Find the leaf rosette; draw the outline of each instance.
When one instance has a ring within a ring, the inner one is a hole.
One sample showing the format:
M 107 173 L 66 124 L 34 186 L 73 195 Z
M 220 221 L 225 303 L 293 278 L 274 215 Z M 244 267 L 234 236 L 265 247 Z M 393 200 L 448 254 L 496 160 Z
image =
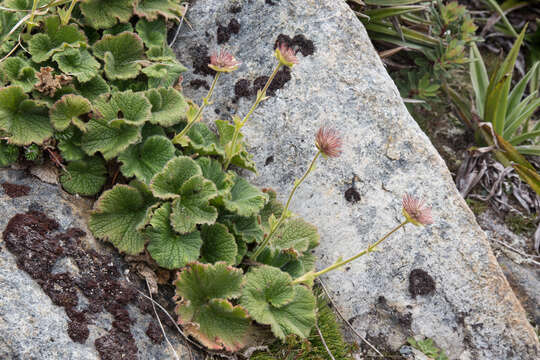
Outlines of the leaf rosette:
M 117 35 L 106 35 L 100 40 L 95 43 L 93 47 L 94 55 L 105 62 L 104 68 L 105 73 L 110 80 L 120 79 L 123 80 L 136 78 L 139 73 L 141 66 L 140 61 L 144 59 L 144 48 L 142 39 L 137 34 L 130 32 L 124 32 Z

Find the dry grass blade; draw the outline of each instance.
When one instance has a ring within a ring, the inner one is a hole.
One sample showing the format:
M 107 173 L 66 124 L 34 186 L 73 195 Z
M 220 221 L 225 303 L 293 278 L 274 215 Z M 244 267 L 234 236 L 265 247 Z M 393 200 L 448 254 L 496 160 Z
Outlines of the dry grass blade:
M 383 59 L 391 56 L 407 48 L 403 46 L 400 46 L 398 47 L 380 52 L 379 51 L 379 56 Z

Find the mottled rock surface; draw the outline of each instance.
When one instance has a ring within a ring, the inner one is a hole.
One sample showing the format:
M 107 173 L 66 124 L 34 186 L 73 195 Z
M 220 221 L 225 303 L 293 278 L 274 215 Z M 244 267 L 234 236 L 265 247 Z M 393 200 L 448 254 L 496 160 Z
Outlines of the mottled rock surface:
M 409 335 L 417 334 L 432 338 L 453 359 L 525 360 L 538 358 L 540 351 L 538 340 L 521 306 L 500 269 L 483 232 L 476 223 L 474 216 L 458 193 L 443 161 L 409 114 L 361 24 L 343 1 L 294 0 L 266 1 L 197 0 L 190 7 L 188 19 L 193 29 L 184 27 L 175 47 L 180 61 L 195 70 L 185 75 L 184 89 L 187 95 L 198 101 L 207 93 L 204 87 L 192 88 L 187 84 L 196 79 L 211 82 L 211 77 L 202 65 L 208 60 L 205 48 L 216 50 L 218 29 L 236 19 L 241 29 L 221 45 L 229 48 L 243 63 L 237 72 L 222 76 L 213 103 L 206 111 L 205 122 L 218 118 L 229 119 L 232 114 L 245 115 L 254 99 L 252 87 L 261 82 L 260 77 L 269 75 L 275 63 L 272 53 L 275 40 L 280 33 L 290 36 L 303 35 L 314 43 L 313 55 L 298 54 L 301 63 L 289 74 L 281 74 L 282 87 L 256 111 L 244 130 L 260 173 L 252 178 L 259 186 L 276 188 L 283 200 L 294 179 L 300 177 L 315 152 L 312 136 L 320 125 L 333 125 L 344 135 L 344 154 L 337 160 L 322 160 L 315 172 L 300 189 L 292 205 L 292 210 L 319 226 L 322 237 L 317 268 L 331 264 L 341 255 L 346 256 L 365 248 L 401 221 L 400 197 L 406 192 L 425 197 L 433 207 L 435 224 L 426 228 L 407 227 L 391 238 L 375 252 L 352 264 L 347 270 L 334 272 L 323 278 L 341 309 L 359 331 L 381 347 L 399 348 Z M 410 294 L 410 276 L 414 269 L 423 270 L 433 288 Z M 358 194 L 344 198 L 354 176 L 358 176 L 355 186 Z M 235 96 L 235 85 L 239 79 L 248 80 L 239 84 Z
M 74 312 L 68 316 L 64 307 L 57 306 L 38 283 L 45 279 L 59 279 L 42 273 L 34 273 L 35 278 L 18 268 L 17 260 L 8 244 L 10 240 L 2 237 L 0 241 L 0 359 L 30 359 L 48 360 L 67 359 L 88 360 L 101 359 L 93 341 L 101 337 L 102 351 L 116 359 L 114 349 L 118 349 L 108 336 L 110 330 L 115 328 L 113 322 L 117 319 L 108 311 L 98 311 L 94 314 L 86 313 L 89 319 L 88 332 L 84 340 L 86 327 L 81 327 Z M 54 260 L 61 250 L 66 253 L 66 249 L 44 248 L 40 245 L 43 238 L 32 232 L 30 227 L 50 226 L 48 240 L 56 241 L 70 228 L 79 228 L 88 233 L 86 226 L 88 204 L 67 196 L 55 186 L 43 183 L 22 171 L 0 169 L 0 229 L 0 234 L 10 233 L 10 239 L 20 244 L 23 238 L 13 238 L 13 233 L 19 232 L 31 234 L 27 246 L 37 250 L 25 252 L 25 264 L 31 265 L 26 269 L 32 271 L 32 266 L 39 266 L 45 257 Z M 135 293 L 134 298 L 125 308 L 131 321 L 129 329 L 137 349 L 131 354 L 136 357 L 124 356 L 123 359 L 173 359 L 173 354 L 164 340 L 157 346 L 146 333 L 150 323 L 154 323 L 151 307 Z M 104 272 L 117 273 L 119 281 L 123 281 L 122 270 L 127 268 L 114 251 L 97 243 L 91 236 L 83 236 L 81 242 L 80 254 L 84 260 L 97 259 L 104 253 L 104 259 L 111 259 L 106 264 L 98 263 Z M 72 302 L 76 296 L 78 304 L 71 310 L 88 310 L 92 300 L 85 296 L 78 286 L 61 287 L 63 283 L 57 281 L 48 289 L 57 302 Z M 67 256 L 61 256 L 53 263 L 51 274 L 69 274 L 69 278 L 78 284 L 80 277 L 96 264 L 92 260 L 83 267 L 78 266 L 76 261 Z M 30 211 L 41 215 L 31 218 L 36 224 L 26 228 L 18 226 L 5 233 L 7 224 L 18 214 L 24 214 Z M 168 336 L 180 357 L 188 360 L 188 354 L 178 335 L 169 330 Z M 110 310 L 123 317 L 122 306 Z M 120 346 L 127 350 L 130 344 L 124 340 Z M 94 249 L 99 252 L 87 258 L 85 254 L 93 254 L 90 249 Z M 57 230 L 53 230 L 55 223 L 59 226 Z M 126 339 L 125 335 L 120 335 L 119 339 Z M 75 342 L 72 338 L 79 338 L 80 342 Z M 46 251 L 37 258 L 40 252 Z

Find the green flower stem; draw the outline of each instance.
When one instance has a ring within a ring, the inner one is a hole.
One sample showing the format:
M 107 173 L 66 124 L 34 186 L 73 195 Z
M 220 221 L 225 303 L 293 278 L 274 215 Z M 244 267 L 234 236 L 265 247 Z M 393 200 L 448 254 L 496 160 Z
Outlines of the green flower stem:
M 235 124 L 235 130 L 231 144 L 229 153 L 227 155 L 227 159 L 224 166 L 224 168 L 226 171 L 231 162 L 234 155 L 233 152 L 236 146 L 237 140 L 241 129 L 245 124 L 259 104 L 264 100 L 266 96 L 266 92 L 276 75 L 282 64 L 279 62 L 262 90 L 258 92 L 257 97 L 254 103 L 249 111 L 244 118 L 239 124 Z
M 72 1 L 67 11 L 62 18 L 62 23 L 63 25 L 67 25 L 71 16 L 72 11 L 78 0 L 72 0 Z
M 376 247 L 385 240 L 391 235 L 404 226 L 410 221 L 406 220 L 400 224 L 393 229 L 376 242 L 368 247 L 368 248 L 349 258 L 344 260 L 338 261 L 332 265 L 320 271 L 316 272 L 311 272 L 307 273 L 293 281 L 293 284 L 299 284 L 305 282 L 307 279 L 310 283 L 316 278 L 328 272 L 336 269 L 344 265 L 353 261 L 362 256 L 375 250 Z
M 177 135 L 173 139 L 173 143 L 179 143 L 180 141 L 187 133 L 195 123 L 199 121 L 202 115 L 204 108 L 209 104 L 216 84 L 220 76 L 221 72 L 217 72 L 212 83 L 211 87 L 208 92 L 206 97 L 203 98 L 203 102 L 200 107 L 198 111 L 194 117 L 193 120 L 189 121 L 185 128 Z
M 33 26 L 33 23 L 35 14 L 39 0 L 33 0 L 32 11 L 30 17 L 28 21 L 28 29 L 27 27 L 28 34 L 30 34 Z
M 321 151 L 318 151 L 312 161 L 310 165 L 304 174 L 300 179 L 295 181 L 293 188 L 290 193 L 284 209 L 278 221 L 272 226 L 268 235 L 264 240 L 259 246 L 251 257 L 252 260 L 256 260 L 257 258 L 269 243 L 275 233 L 279 228 L 287 217 L 288 209 L 295 192 L 300 185 L 315 168 L 315 164 L 318 158 L 322 153 Z

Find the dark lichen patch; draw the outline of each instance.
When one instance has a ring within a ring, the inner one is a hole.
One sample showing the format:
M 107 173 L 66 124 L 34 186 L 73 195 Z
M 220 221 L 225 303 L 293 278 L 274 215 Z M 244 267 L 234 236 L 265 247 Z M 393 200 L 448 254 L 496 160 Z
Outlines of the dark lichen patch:
M 288 81 L 291 80 L 291 72 L 288 67 L 284 67 L 278 71 L 272 82 L 270 84 L 266 93 L 270 96 L 274 96 L 276 91 L 283 88 Z M 252 94 L 256 94 L 258 90 L 262 90 L 269 78 L 268 76 L 261 76 L 254 79 L 252 90 Z
M 159 344 L 163 341 L 164 337 L 161 329 L 156 321 L 152 320 L 150 322 L 146 331 L 147 336 L 151 339 L 154 343 Z
M 413 269 L 409 276 L 409 292 L 414 299 L 418 295 L 427 295 L 431 293 L 436 289 L 436 285 L 434 279 L 425 271 L 421 269 Z
M 265 0 L 265 4 L 273 6 L 276 5 L 272 0 Z
M 316 49 L 314 44 L 312 40 L 307 39 L 304 34 L 298 34 L 291 38 L 290 36 L 283 34 L 279 34 L 274 44 L 274 49 L 275 49 L 283 44 L 287 45 L 287 47 L 293 48 L 297 54 L 299 52 L 304 56 L 308 56 L 313 55 Z
M 241 12 L 242 8 L 241 5 L 234 5 L 229 8 L 229 13 L 237 14 Z
M 218 23 L 217 34 L 217 42 L 218 44 L 222 44 L 228 42 L 233 34 L 238 34 L 240 30 L 240 23 L 235 19 L 231 19 L 228 25 L 226 26 L 219 24 Z
M 13 198 L 25 196 L 29 194 L 31 189 L 30 186 L 13 184 L 5 182 L 1 184 L 1 185 L 7 195 L 11 198 Z
M 244 97 L 248 97 L 251 95 L 250 84 L 248 80 L 246 79 L 239 79 L 235 84 L 234 89 L 235 97 L 238 98 Z
M 193 61 L 193 70 L 195 74 L 206 75 L 210 75 L 214 76 L 216 72 L 207 66 L 210 62 L 210 57 L 208 47 L 204 45 L 199 45 L 191 48 L 191 54 Z
M 348 202 L 355 203 L 361 200 L 361 198 L 360 194 L 356 189 L 356 188 L 351 186 L 351 187 L 346 190 L 344 194 L 345 198 Z
M 267 157 L 265 161 L 265 166 L 267 166 L 272 163 L 274 162 L 274 156 L 272 155 L 268 157 Z
M 18 214 L 11 218 L 3 234 L 7 249 L 15 256 L 18 267 L 29 274 L 41 287 L 55 305 L 63 307 L 69 319 L 67 329 L 68 334 L 74 342 L 85 343 L 89 336 L 89 324 L 93 321 L 95 314 L 108 311 L 113 317 L 112 327 L 107 334 L 97 339 L 95 345 L 102 359 L 137 359 L 137 347 L 130 331 L 132 323 L 125 305 L 137 300 L 135 290 L 127 286 L 120 278 L 120 273 L 114 264 L 111 256 L 102 255 L 91 249 L 86 251 L 82 246 L 81 239 L 85 234 L 81 229 L 73 228 L 61 233 L 59 223 L 38 211 L 29 211 L 23 214 Z M 77 275 L 69 272 L 52 273 L 55 263 L 65 258 L 71 259 L 78 269 Z M 82 293 L 88 301 L 87 305 L 80 304 L 78 292 Z
M 189 83 L 190 86 L 197 90 L 198 89 L 202 87 L 208 90 L 210 89 L 209 83 L 208 85 L 207 81 L 200 79 L 193 79 L 195 80 L 191 80 Z

